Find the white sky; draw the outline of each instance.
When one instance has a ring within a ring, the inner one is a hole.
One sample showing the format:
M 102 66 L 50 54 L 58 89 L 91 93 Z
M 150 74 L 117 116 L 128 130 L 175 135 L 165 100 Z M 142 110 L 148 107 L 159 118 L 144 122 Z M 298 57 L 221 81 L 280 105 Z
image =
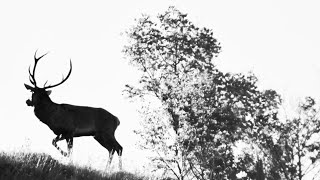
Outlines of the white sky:
M 0 1 L 0 73 L 2 102 L 0 106 L 0 149 L 11 150 L 17 150 L 28 142 L 28 148 L 35 151 L 45 151 L 54 156 L 60 156 L 50 142 L 55 136 L 47 126 L 43 124 L 34 116 L 33 110 L 24 103 L 32 94 L 24 88 L 23 83 L 29 83 L 28 76 L 28 66 L 33 63 L 33 53 L 39 48 L 38 55 L 50 51 L 48 55 L 39 62 L 36 74 L 38 84 L 42 84 L 47 80 L 52 83 L 60 82 L 62 74 L 66 75 L 69 67 L 69 59 L 72 58 L 73 68 L 71 76 L 63 85 L 53 89 L 51 99 L 58 103 L 65 103 L 98 107 L 102 107 L 119 117 L 121 124 L 116 132 L 116 137 L 124 149 L 124 165 L 133 168 L 144 154 L 133 146 L 136 140 L 133 130 L 136 126 L 138 119 L 134 104 L 128 102 L 121 94 L 125 84 L 135 82 L 137 74 L 134 68 L 129 66 L 121 53 L 126 37 L 120 35 L 134 23 L 134 18 L 138 18 L 143 13 L 152 14 L 163 13 L 170 5 L 174 5 L 181 11 L 189 14 L 189 18 L 197 25 L 214 29 L 215 35 L 222 45 L 222 52 L 217 61 L 220 68 L 226 71 L 245 73 L 252 70 L 259 78 L 259 85 L 263 88 L 273 88 L 289 100 L 309 95 L 319 99 L 320 87 L 319 81 L 320 73 L 320 23 L 320 4 L 316 1 L 296 1 L 292 0 L 274 1 L 269 0 L 265 2 L 252 0 L 238 1 L 189 1 L 183 0 L 167 1 L 127 0 L 110 2 L 106 1 L 23 1 Z M 74 158 L 90 164 L 105 166 L 108 153 L 92 138 L 77 138 L 74 142 Z

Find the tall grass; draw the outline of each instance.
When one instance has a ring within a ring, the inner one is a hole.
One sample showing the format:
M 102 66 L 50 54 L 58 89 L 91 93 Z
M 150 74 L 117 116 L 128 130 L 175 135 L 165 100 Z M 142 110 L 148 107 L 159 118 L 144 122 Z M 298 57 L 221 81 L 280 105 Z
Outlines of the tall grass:
M 49 155 L 42 153 L 26 153 L 22 152 L 14 153 L 10 153 L 0 152 L 0 179 L 3 180 L 44 180 L 103 180 L 143 180 L 160 179 L 156 178 L 146 177 L 142 175 L 135 174 L 123 171 L 120 172 L 106 173 L 93 169 L 90 167 L 81 167 L 71 164 L 65 164 L 61 163 L 53 158 Z

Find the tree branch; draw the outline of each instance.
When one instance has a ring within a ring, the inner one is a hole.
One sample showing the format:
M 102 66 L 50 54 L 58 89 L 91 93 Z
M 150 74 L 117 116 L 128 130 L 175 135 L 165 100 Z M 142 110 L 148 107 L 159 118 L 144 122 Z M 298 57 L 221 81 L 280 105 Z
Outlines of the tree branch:
M 158 155 L 160 159 L 164 164 L 165 162 L 165 164 L 170 171 L 179 179 L 179 176 L 174 170 L 167 162 L 160 154 L 157 150 L 156 152 Z

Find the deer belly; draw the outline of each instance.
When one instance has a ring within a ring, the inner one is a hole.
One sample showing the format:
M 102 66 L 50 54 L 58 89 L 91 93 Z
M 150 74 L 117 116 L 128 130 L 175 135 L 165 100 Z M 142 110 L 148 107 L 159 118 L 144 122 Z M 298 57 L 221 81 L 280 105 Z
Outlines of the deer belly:
M 75 129 L 74 136 L 90 136 L 94 135 L 95 131 L 96 130 L 92 127 L 79 127 Z

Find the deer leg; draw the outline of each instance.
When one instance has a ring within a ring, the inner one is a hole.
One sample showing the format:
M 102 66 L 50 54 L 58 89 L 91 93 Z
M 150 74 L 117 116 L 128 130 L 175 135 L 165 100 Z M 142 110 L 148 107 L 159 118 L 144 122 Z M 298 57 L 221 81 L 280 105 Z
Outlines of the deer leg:
M 57 148 L 57 149 L 63 156 L 67 156 L 67 153 L 62 150 L 57 144 L 57 142 L 65 139 L 65 137 L 61 134 L 59 135 L 55 138 L 54 138 L 52 142 L 53 146 Z
M 115 150 L 113 149 L 112 148 L 110 152 L 109 150 L 109 156 L 108 165 L 106 166 L 110 166 L 112 161 Z
M 118 156 L 119 160 L 119 169 L 121 172 L 122 168 L 122 160 L 121 156 Z
M 119 157 L 119 170 L 122 170 L 122 150 L 123 152 L 122 148 L 122 146 L 120 152 L 120 153 L 118 157 Z
M 73 148 L 72 150 L 73 146 L 73 138 L 71 137 L 72 138 L 67 138 L 66 140 L 67 142 L 68 152 L 68 156 L 69 158 L 72 154 L 72 152 Z
M 111 164 L 112 158 L 113 160 L 113 155 L 115 151 L 113 147 L 113 142 L 110 137 L 107 136 L 102 134 L 98 134 L 100 135 L 95 135 L 94 138 L 104 147 L 109 151 L 109 157 L 107 165 L 107 170 Z
M 121 145 L 116 141 L 116 146 L 117 144 L 116 149 L 116 151 L 118 155 L 119 161 L 119 165 L 118 163 L 119 167 L 119 170 L 122 170 L 122 157 L 121 159 L 122 155 L 123 149 Z

